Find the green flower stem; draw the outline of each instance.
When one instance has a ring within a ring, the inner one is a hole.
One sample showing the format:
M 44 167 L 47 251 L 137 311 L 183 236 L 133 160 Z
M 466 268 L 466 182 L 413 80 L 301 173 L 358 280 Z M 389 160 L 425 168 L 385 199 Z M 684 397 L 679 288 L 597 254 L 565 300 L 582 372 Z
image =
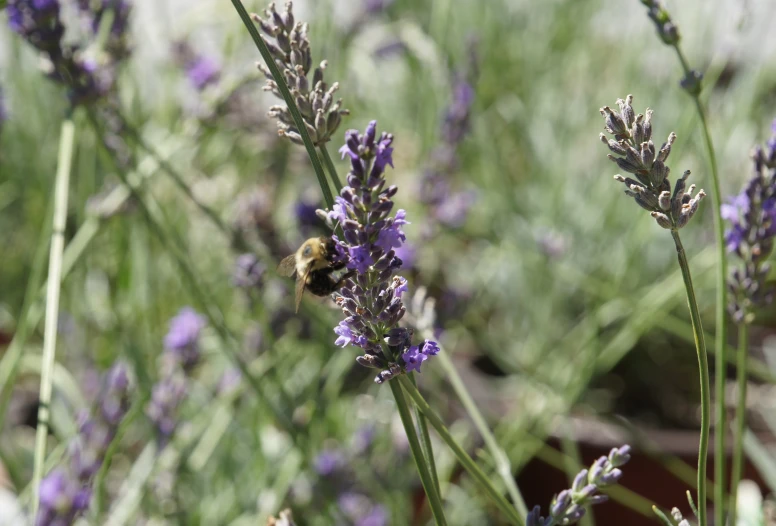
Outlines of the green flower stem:
M 322 155 L 328 171 L 338 195 L 339 195 L 343 187 L 338 175 L 337 171 L 329 154 L 325 144 L 321 144 L 319 148 Z
M 710 416 L 710 386 L 709 369 L 701 319 L 693 286 L 689 267 L 684 249 L 678 231 L 671 230 L 675 244 L 680 267 L 685 285 L 698 358 L 700 378 L 701 406 L 701 424 L 698 463 L 697 486 L 697 501 L 699 505 L 699 526 L 707 526 L 706 483 L 707 460 L 708 452 Z M 721 486 L 720 481 L 717 481 L 717 486 Z
M 737 518 L 737 489 L 742 476 L 743 468 L 743 453 L 746 416 L 746 402 L 747 380 L 746 375 L 748 351 L 748 326 L 745 322 L 738 325 L 739 334 L 737 356 L 738 360 L 737 381 L 737 399 L 735 423 L 735 438 L 732 461 L 730 495 L 729 522 L 735 525 Z
M 246 363 L 240 356 L 235 346 L 236 338 L 225 324 L 223 312 L 205 292 L 201 285 L 201 281 L 196 275 L 179 241 L 173 241 L 170 235 L 166 232 L 155 218 L 145 200 L 135 187 L 131 186 L 126 174 L 120 167 L 116 167 L 116 172 L 120 180 L 131 192 L 137 201 L 140 209 L 150 229 L 172 256 L 180 268 L 184 278 L 187 282 L 194 297 L 215 329 L 223 345 L 224 350 L 232 361 L 240 370 L 243 376 L 254 391 L 260 403 L 264 403 L 279 423 L 286 431 L 298 447 L 299 438 L 296 427 L 286 413 L 273 402 L 271 397 L 265 387 L 270 387 L 266 381 L 260 382 L 250 371 Z M 103 149 L 110 157 L 110 149 L 105 143 L 95 116 L 91 111 L 89 117 L 97 136 L 101 138 Z
M 251 18 L 240 0 L 231 0 L 231 1 L 251 36 L 272 76 L 291 114 L 298 132 L 302 139 L 322 190 L 327 207 L 331 210 L 333 206 L 333 196 L 326 180 L 324 171 L 316 152 L 315 147 L 307 131 L 305 123 L 298 109 L 281 73 Z
M 445 443 L 449 446 L 458 460 L 465 469 L 486 492 L 501 511 L 508 517 L 512 524 L 524 526 L 525 520 L 509 502 L 492 484 L 488 477 L 458 443 L 449 431 L 440 418 L 431 408 L 411 381 L 405 375 L 397 377 L 403 388 L 426 417 Z M 441 356 L 441 352 L 437 357 Z
M 727 263 L 723 222 L 721 216 L 721 191 L 715 152 L 704 109 L 699 94 L 691 94 L 692 95 L 700 122 L 709 161 L 713 189 L 711 193 L 715 236 L 718 254 L 716 299 L 715 338 L 715 401 L 716 405 L 715 438 L 715 449 L 714 454 L 716 489 L 714 493 L 715 511 L 715 524 L 724 524 L 725 486 L 725 436 L 727 432 L 725 406 L 725 388 L 727 353 L 726 315 L 727 299 Z M 678 43 L 673 45 L 685 76 L 691 74 L 691 69 Z
M 412 417 L 402 389 L 396 381 L 389 381 L 391 390 L 396 402 L 398 411 L 408 439 L 412 455 L 415 462 L 435 520 L 437 525 L 447 525 L 446 520 L 444 515 L 442 503 L 438 492 L 436 491 L 434 483 L 414 426 L 412 421 Z
M 414 406 L 414 411 L 422 441 L 421 445 L 432 476 L 432 480 L 437 494 L 441 496 L 440 485 L 430 436 L 426 419 L 424 415 L 418 410 L 417 406 Z M 417 387 L 414 376 L 410 375 L 411 382 Z
M 497 472 L 503 481 L 519 515 L 525 517 L 528 513 L 527 506 L 515 481 L 514 474 L 508 457 L 504 451 L 499 445 L 494 435 L 467 389 L 463 381 L 448 354 L 443 350 L 435 357 L 444 370 L 447 378 L 484 441 L 486 448 L 492 457 Z M 432 336 L 424 330 L 424 338 Z
M 64 231 L 66 223 L 70 174 L 75 140 L 75 128 L 71 114 L 62 121 L 57 169 L 55 179 L 54 200 L 47 286 L 46 308 L 39 401 L 34 457 L 32 517 L 37 517 L 39 502 L 39 487 L 42 479 L 46 453 L 46 444 L 49 428 L 50 406 L 52 390 L 52 375 L 55 357 L 59 310 L 59 304 L 64 246 Z

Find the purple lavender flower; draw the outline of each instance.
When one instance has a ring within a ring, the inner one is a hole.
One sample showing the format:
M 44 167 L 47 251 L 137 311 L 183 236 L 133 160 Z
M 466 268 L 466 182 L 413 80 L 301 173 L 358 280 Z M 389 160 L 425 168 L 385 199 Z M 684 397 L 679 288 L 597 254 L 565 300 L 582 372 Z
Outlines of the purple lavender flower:
M 40 492 L 40 510 L 36 522 L 36 526 L 54 526 L 70 524 L 89 507 L 92 480 L 102 465 L 109 445 L 116 435 L 118 427 L 128 410 L 130 385 L 127 368 L 123 363 L 117 363 L 108 372 L 105 379 L 101 401 L 91 414 L 87 412 L 81 414 L 79 418 L 79 431 L 69 445 L 69 464 L 55 469 L 41 481 Z
M 355 526 L 386 526 L 389 522 L 389 516 L 384 507 L 379 504 L 375 504 L 366 496 L 362 494 L 353 492 L 345 492 L 338 497 L 338 505 L 340 510 L 351 523 Z
M 36 526 L 62 526 L 72 524 L 78 516 L 87 509 L 90 498 L 90 490 L 81 488 L 78 482 L 70 477 L 66 471 L 57 467 L 41 480 L 39 491 L 40 499 L 40 508 L 35 522 Z
M 111 27 L 102 48 L 116 61 L 126 58 L 130 53 L 130 48 L 128 40 L 128 34 L 129 20 L 132 9 L 131 3 L 126 0 L 78 0 L 77 5 L 86 18 L 89 26 L 94 37 L 98 37 L 101 26 L 109 13 L 112 17 Z
M 214 58 L 202 55 L 198 57 L 194 60 L 186 65 L 186 73 L 191 83 L 197 90 L 202 91 L 208 86 L 217 82 L 220 77 L 221 68 Z
M 180 361 L 184 369 L 188 369 L 196 365 L 199 360 L 200 355 L 199 344 L 199 336 L 201 331 L 206 325 L 206 320 L 193 309 L 189 307 L 184 307 L 170 322 L 170 327 L 168 332 L 164 339 L 164 346 L 169 351 Z
M 458 170 L 459 163 L 457 150 L 470 131 L 471 109 L 475 98 L 474 83 L 477 73 L 477 59 L 473 38 L 469 45 L 469 58 L 466 71 L 455 72 L 452 89 L 452 99 L 445 111 L 440 131 L 442 139 L 441 143 L 431 154 L 429 164 L 424 173 L 420 185 L 420 200 L 430 207 L 431 215 L 440 223 L 450 228 L 459 228 L 464 224 L 469 210 L 477 200 L 477 192 L 469 191 L 453 192 L 450 186 L 450 180 Z M 433 235 L 433 225 L 427 225 L 428 234 Z
M 607 495 L 598 493 L 601 488 L 615 484 L 622 477 L 622 472 L 619 468 L 630 460 L 630 446 L 626 445 L 619 448 L 613 448 L 608 456 L 602 456 L 593 463 L 589 470 L 584 469 L 576 476 L 571 489 L 564 490 L 554 497 L 550 505 L 549 516 L 545 518 L 541 516 L 541 506 L 535 506 L 529 513 L 526 519 L 526 526 L 549 526 L 562 524 L 567 525 L 574 524 L 582 518 L 586 511 L 586 506 L 602 503 L 608 500 Z
M 346 144 L 339 150 L 343 157 L 349 157 L 351 169 L 347 177 L 348 186 L 344 187 L 332 210 L 326 214 L 330 228 L 336 223 L 342 227 L 343 239 L 335 238 L 347 267 L 357 271 L 357 276 L 346 281 L 344 286 L 335 295 L 335 301 L 341 308 L 346 318 L 335 328 L 337 346 L 356 345 L 366 352 L 356 360 L 364 366 L 383 369 L 374 381 L 383 383 L 403 371 L 419 370 L 421 362 L 435 354 L 436 344 L 427 342 L 420 348 L 411 346 L 411 335 L 408 330 L 396 327 L 406 311 L 400 296 L 407 290 L 407 280 L 393 274 L 401 265 L 401 260 L 395 256 L 395 249 L 401 247 L 406 237 L 400 226 L 407 224 L 405 210 L 399 210 L 391 217 L 394 204 L 391 199 L 399 189 L 395 186 L 386 187 L 384 173 L 387 166 L 392 166 L 393 136 L 384 132 L 379 137 L 376 132 L 376 121 L 371 121 L 363 135 L 353 129 L 345 134 Z
M 65 29 L 60 14 L 60 2 L 56 0 L 9 0 L 7 8 L 10 28 L 47 56 L 51 64 L 50 77 L 67 88 L 69 99 L 73 105 L 92 102 L 108 93 L 112 87 L 118 60 L 124 57 L 127 53 L 117 56 L 110 54 L 117 51 L 105 46 L 110 58 L 101 68 L 92 60 L 83 57 L 82 46 L 62 42 Z M 113 2 L 105 2 L 112 5 L 111 10 L 115 12 L 114 29 L 124 31 L 129 10 L 128 4 L 121 2 L 122 7 L 113 6 Z M 118 37 L 119 33 L 112 32 L 109 40 Z
M 345 458 L 341 451 L 332 449 L 327 449 L 318 454 L 314 460 L 315 469 L 318 474 L 324 477 L 330 476 L 342 468 L 345 464 Z
M 776 288 L 766 280 L 771 268 L 766 262 L 773 250 L 776 233 L 776 156 L 770 147 L 762 148 L 758 146 L 753 151 L 754 174 L 741 193 L 728 200 L 721 208 L 722 217 L 731 223 L 725 235 L 728 252 L 735 254 L 741 260 L 741 267 L 733 269 L 728 285 L 731 292 L 730 303 L 728 307 L 732 317 L 738 323 L 750 323 L 754 317 L 754 310 L 768 305 L 772 302 Z M 775 130 L 771 141 L 776 139 Z
M 178 372 L 168 374 L 153 387 L 150 402 L 146 409 L 147 416 L 156 427 L 160 444 L 164 447 L 177 427 L 177 408 L 183 400 L 186 394 L 186 380 L 183 374 Z
M 258 259 L 255 254 L 250 253 L 246 253 L 241 255 L 236 259 L 232 277 L 232 283 L 237 287 L 248 290 L 260 287 L 263 282 L 263 278 L 266 271 L 266 267 Z

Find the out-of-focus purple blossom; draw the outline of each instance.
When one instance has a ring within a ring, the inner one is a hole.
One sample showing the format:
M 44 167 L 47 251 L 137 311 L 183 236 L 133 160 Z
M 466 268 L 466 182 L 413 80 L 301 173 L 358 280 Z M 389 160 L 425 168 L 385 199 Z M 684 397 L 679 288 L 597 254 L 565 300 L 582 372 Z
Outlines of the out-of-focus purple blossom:
M 566 252 L 568 248 L 568 241 L 566 237 L 557 231 L 550 229 L 541 228 L 536 232 L 535 237 L 536 242 L 539 249 L 547 258 L 556 259 L 561 258 Z
M 49 77 L 67 88 L 69 99 L 73 105 L 92 102 L 105 95 L 112 89 L 119 61 L 128 55 L 126 45 L 114 46 L 110 43 L 120 41 L 125 44 L 124 38 L 130 8 L 128 3 L 105 0 L 97 12 L 90 11 L 94 18 L 92 25 L 99 26 L 102 15 L 107 8 L 114 12 L 114 24 L 105 48 L 105 55 L 99 62 L 81 53 L 87 46 L 83 45 L 64 43 L 63 38 L 65 31 L 60 12 L 61 7 L 59 0 L 9 0 L 7 7 L 10 27 L 37 49 L 46 55 L 50 63 Z
M 720 211 L 723 218 L 730 222 L 730 226 L 725 235 L 725 239 L 728 251 L 735 254 L 741 261 L 740 267 L 732 270 L 728 286 L 731 292 L 730 302 L 728 307 L 732 317 L 738 323 L 750 323 L 754 318 L 754 310 L 759 307 L 764 307 L 772 302 L 776 289 L 766 281 L 771 267 L 766 262 L 773 250 L 776 236 L 776 152 L 769 146 L 762 148 L 757 146 L 752 153 L 754 173 L 741 193 L 731 198 L 722 206 Z M 775 129 L 771 141 L 776 140 Z
M 320 203 L 308 201 L 309 200 L 299 199 L 294 205 L 294 214 L 301 231 L 308 234 L 311 230 L 323 227 L 323 224 L 316 212 L 320 208 Z
M 266 270 L 266 266 L 259 261 L 255 254 L 251 253 L 246 253 L 236 257 L 232 279 L 232 283 L 237 287 L 248 290 L 257 288 L 261 286 Z
M 36 521 L 36 526 L 55 526 L 72 524 L 89 506 L 92 490 L 91 486 L 93 478 L 101 467 L 110 444 L 115 437 L 120 423 L 126 415 L 129 405 L 129 393 L 130 385 L 127 368 L 123 363 L 117 363 L 106 374 L 102 389 L 102 396 L 91 414 L 86 411 L 79 416 L 79 431 L 68 446 L 69 463 L 52 471 L 41 481 L 40 492 L 40 509 Z
M 103 45 L 103 49 L 112 56 L 113 60 L 120 60 L 126 58 L 130 53 L 128 28 L 132 9 L 131 3 L 126 0 L 78 0 L 77 5 L 86 18 L 89 26 L 95 38 L 99 36 L 102 25 L 109 15 L 111 16 L 111 27 L 107 34 L 107 38 Z
M 186 395 L 186 378 L 180 371 L 175 371 L 162 378 L 152 389 L 151 399 L 146 409 L 146 414 L 157 429 L 160 444 L 164 446 L 175 431 L 178 422 L 177 411 L 178 407 Z
M 397 38 L 398 39 L 393 39 L 380 46 L 373 52 L 373 56 L 377 59 L 383 59 L 397 55 L 402 55 L 406 53 L 408 48 L 406 43 L 402 40 Z
M 217 82 L 220 77 L 221 68 L 217 61 L 211 57 L 202 55 L 186 65 L 186 73 L 188 78 L 192 84 L 197 90 L 202 91 L 208 86 Z
M 177 62 L 181 65 L 185 72 L 188 79 L 196 90 L 202 91 L 210 85 L 217 83 L 220 78 L 221 72 L 221 67 L 217 60 L 212 56 L 200 53 L 194 50 L 190 44 L 184 41 L 178 41 L 173 46 L 173 52 Z
M 602 456 L 593 463 L 589 470 L 584 469 L 576 476 L 571 488 L 562 491 L 553 498 L 549 510 L 549 516 L 545 518 L 541 514 L 541 507 L 537 505 L 529 513 L 526 519 L 526 526 L 534 526 L 569 525 L 574 524 L 582 518 L 586 511 L 586 506 L 602 503 L 608 500 L 607 495 L 599 493 L 600 488 L 612 485 L 618 482 L 622 475 L 620 468 L 630 460 L 630 446 L 625 445 L 619 448 L 613 448 L 608 456 Z
M 185 307 L 171 320 L 169 330 L 164 339 L 164 345 L 167 350 L 171 352 L 174 357 L 179 360 L 184 369 L 188 369 L 196 365 L 200 357 L 199 340 L 200 332 L 206 325 L 206 319 L 190 307 Z
M 420 183 L 420 198 L 430 209 L 431 215 L 440 223 L 450 228 L 460 228 L 465 222 L 469 211 L 478 198 L 476 192 L 470 190 L 452 191 L 450 184 L 452 178 L 458 170 L 459 162 L 457 149 L 470 132 L 471 109 L 475 99 L 474 83 L 477 75 L 477 58 L 473 39 L 469 46 L 469 58 L 466 70 L 455 73 L 452 88 L 452 100 L 444 112 L 440 133 L 442 141 L 433 151 Z M 427 225 L 425 230 L 429 235 L 433 235 L 434 229 L 432 225 Z
M 416 262 L 417 253 L 417 249 L 411 243 L 404 242 L 401 246 L 394 249 L 395 254 L 402 262 L 401 269 L 410 269 L 414 267 Z
M 341 451 L 333 449 L 327 449 L 318 454 L 314 460 L 314 466 L 317 473 L 321 476 L 326 477 L 333 474 L 345 466 L 345 457 Z
M 384 11 L 391 5 L 394 3 L 394 0 L 363 0 L 363 6 L 364 12 L 370 15 L 374 15 Z
M 354 455 L 358 455 L 362 454 L 370 448 L 374 440 L 376 433 L 375 425 L 372 422 L 359 428 L 353 435 L 351 447 Z
M 40 506 L 37 517 L 35 522 L 36 526 L 65 526 L 73 523 L 78 516 L 88 509 L 90 497 L 90 490 L 82 488 L 78 481 L 73 479 L 64 469 L 56 468 L 41 480 L 39 490 Z
M 230 367 L 224 371 L 218 383 L 217 392 L 221 395 L 227 394 L 238 388 L 242 380 L 242 373 L 238 368 Z
M 403 262 L 396 256 L 395 249 L 400 248 L 406 239 L 402 226 L 408 224 L 404 210 L 399 210 L 391 217 L 394 204 L 391 198 L 399 191 L 396 186 L 386 187 L 385 168 L 392 165 L 393 136 L 384 132 L 378 136 L 376 130 L 376 121 L 371 121 L 362 136 L 356 129 L 345 133 L 345 145 L 339 150 L 343 158 L 349 158 L 351 169 L 347 176 L 348 186 L 343 188 L 332 210 L 324 214 L 331 228 L 337 223 L 343 230 L 342 239 L 334 237 L 347 268 L 357 271 L 357 275 L 345 281 L 344 285 L 335 295 L 335 301 L 342 309 L 345 319 L 334 329 L 338 337 L 335 343 L 342 346 L 350 344 L 360 347 L 366 354 L 357 358 L 358 364 L 382 370 L 374 380 L 378 383 L 383 383 L 405 370 L 419 370 L 419 363 L 413 360 L 420 352 L 411 350 L 411 336 L 408 330 L 396 327 L 406 311 L 400 296 L 407 290 L 407 280 L 394 274 Z M 422 354 L 422 358 L 418 357 L 421 362 L 433 354 Z
M 389 515 L 383 506 L 374 503 L 366 496 L 362 494 L 353 492 L 345 492 L 338 497 L 338 505 L 340 510 L 349 520 L 355 526 L 386 526 L 389 522 Z

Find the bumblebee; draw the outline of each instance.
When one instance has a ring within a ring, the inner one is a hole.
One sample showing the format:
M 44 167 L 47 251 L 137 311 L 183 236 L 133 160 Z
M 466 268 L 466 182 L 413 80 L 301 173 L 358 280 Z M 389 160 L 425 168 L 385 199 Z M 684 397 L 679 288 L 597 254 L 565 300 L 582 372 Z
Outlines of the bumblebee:
M 323 236 L 306 240 L 295 253 L 284 258 L 278 266 L 278 272 L 285 277 L 296 277 L 295 309 L 297 313 L 305 289 L 316 296 L 327 296 L 340 288 L 348 278 L 354 275 L 355 271 L 346 272 L 338 281 L 331 274 L 346 267 L 344 262 L 335 261 L 336 249 L 334 240 L 330 237 Z

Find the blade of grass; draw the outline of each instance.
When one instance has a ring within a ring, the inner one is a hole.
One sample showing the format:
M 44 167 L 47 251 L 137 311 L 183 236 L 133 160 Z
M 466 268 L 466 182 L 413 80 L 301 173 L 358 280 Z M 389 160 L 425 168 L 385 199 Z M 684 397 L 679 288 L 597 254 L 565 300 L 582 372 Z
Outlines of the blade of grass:
M 414 410 L 415 418 L 417 422 L 422 441 L 421 443 L 424 455 L 428 464 L 434 486 L 437 494 L 441 496 L 440 485 L 430 436 L 426 419 L 422 413 L 417 408 L 417 406 L 413 406 Z M 416 385 L 414 376 L 410 376 L 410 379 L 414 385 Z
M 323 156 L 324 162 L 328 170 L 333 183 L 338 195 L 339 195 L 343 187 L 338 175 L 335 167 L 327 149 L 325 144 L 321 144 L 319 148 Z
M 746 377 L 749 335 L 747 323 L 739 323 L 738 328 L 738 338 L 739 342 L 737 353 L 738 360 L 737 383 L 738 391 L 735 418 L 733 455 L 732 459 L 729 515 L 731 522 L 735 523 L 738 519 L 737 510 L 737 493 L 743 470 L 743 461 L 744 437 L 746 421 L 746 405 L 747 381 Z
M 398 411 L 409 443 L 411 452 L 420 476 L 422 484 L 424 489 L 436 523 L 438 525 L 447 525 L 440 497 L 435 488 L 434 482 L 424 455 L 422 447 L 419 442 L 416 429 L 413 424 L 411 414 L 401 386 L 395 381 L 390 381 L 389 384 L 393 395 L 396 402 Z
M 66 224 L 70 175 L 75 139 L 75 128 L 72 116 L 68 115 L 62 122 L 61 129 L 58 160 L 54 191 L 55 197 L 50 246 L 43 351 L 43 360 L 40 383 L 39 406 L 37 418 L 33 476 L 33 495 L 32 516 L 37 517 L 39 502 L 39 487 L 43 474 L 45 460 L 52 388 L 52 374 L 55 358 L 59 310 L 59 303 L 62 269 L 62 260 L 64 249 L 64 232 Z
M 453 437 L 438 415 L 432 410 L 420 393 L 405 375 L 401 375 L 397 378 L 402 387 L 409 395 L 443 440 L 450 448 L 464 468 L 490 497 L 497 506 L 513 524 L 524 525 L 525 520 L 501 493 L 493 486 L 488 477 Z
M 508 456 L 500 446 L 482 414 L 470 394 L 447 352 L 440 346 L 441 351 L 437 356 L 439 363 L 444 370 L 446 378 L 450 383 L 484 441 L 486 448 L 492 457 L 498 474 L 503 481 L 518 513 L 522 516 L 527 516 L 528 510 L 525 502 L 515 480 Z M 433 338 L 431 331 L 424 330 L 424 338 Z

